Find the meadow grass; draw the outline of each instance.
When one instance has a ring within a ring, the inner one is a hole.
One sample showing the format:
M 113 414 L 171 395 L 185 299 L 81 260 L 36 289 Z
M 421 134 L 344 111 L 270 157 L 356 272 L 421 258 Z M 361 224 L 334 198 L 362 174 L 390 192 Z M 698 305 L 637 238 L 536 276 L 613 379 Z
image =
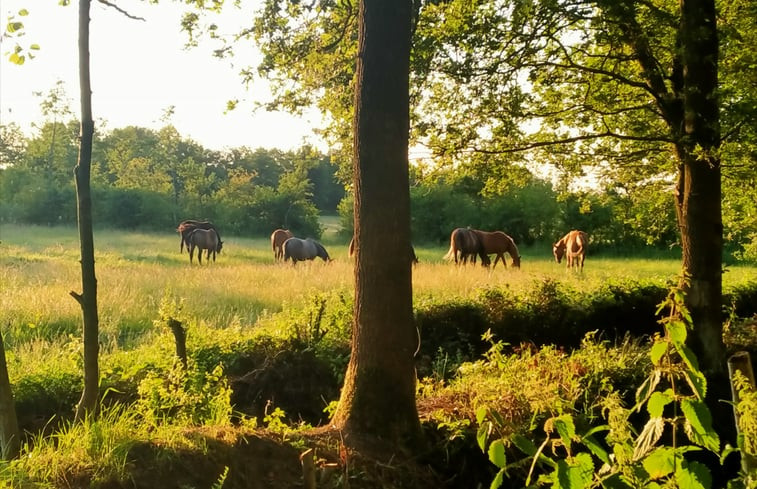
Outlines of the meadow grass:
M 315 294 L 325 292 L 353 293 L 353 264 L 347 254 L 347 242 L 339 243 L 334 235 L 327 249 L 334 260 L 328 264 L 319 260 L 292 265 L 274 263 L 268 236 L 256 238 L 224 237 L 225 248 L 214 263 L 190 264 L 187 252 L 179 253 L 179 236 L 176 232 L 154 233 L 113 230 L 95 230 L 96 265 L 101 340 L 107 351 L 130 350 L 153 339 L 161 301 L 166 296 L 181 302 L 184 315 L 195 323 L 211 328 L 253 328 L 259 319 L 290 307 L 299 307 Z M 81 290 L 78 235 L 75 228 L 4 225 L 0 229 L 0 283 L 4 292 L 0 295 L 0 322 L 8 350 L 45 350 L 40 344 L 60 345 L 76 340 L 80 334 L 81 310 L 68 292 Z M 650 281 L 662 285 L 676 277 L 680 269 L 680 261 L 672 258 L 588 256 L 584 273 L 573 272 L 555 263 L 548 246 L 522 249 L 523 261 L 521 270 L 499 266 L 491 271 L 478 266 L 455 266 L 442 258 L 447 250 L 445 246 L 415 246 L 420 262 L 413 270 L 413 286 L 415 299 L 465 297 L 483 288 L 506 287 L 518 291 L 550 279 L 579 289 L 592 290 L 613 282 L 636 280 Z M 730 267 L 724 278 L 726 286 L 745 282 L 757 276 L 755 266 L 739 265 Z

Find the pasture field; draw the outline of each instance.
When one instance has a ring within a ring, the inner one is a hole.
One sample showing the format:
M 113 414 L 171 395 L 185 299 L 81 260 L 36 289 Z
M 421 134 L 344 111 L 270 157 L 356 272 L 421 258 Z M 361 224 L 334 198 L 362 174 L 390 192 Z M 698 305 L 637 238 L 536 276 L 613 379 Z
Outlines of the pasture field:
M 214 263 L 190 264 L 187 252 L 179 253 L 179 235 L 171 229 L 162 234 L 99 229 L 95 234 L 96 268 L 101 337 L 107 349 L 130 350 L 149 338 L 163 298 L 169 296 L 182 301 L 184 313 L 199 323 L 218 330 L 233 326 L 252 329 L 260 318 L 303 303 L 315 294 L 322 292 L 353 293 L 353 266 L 347 254 L 347 243 L 338 241 L 333 232 L 324 242 L 334 261 L 327 264 L 319 260 L 296 265 L 274 263 L 268 236 L 253 239 L 225 236 L 223 251 Z M 0 297 L 0 321 L 9 351 L 32 340 L 43 343 L 80 334 L 81 313 L 78 305 L 69 295 L 69 291 L 81 291 L 78 236 L 75 228 L 4 225 L 0 229 L 0 281 L 3 293 Z M 447 247 L 415 247 L 421 262 L 412 270 L 415 300 L 466 296 L 483 287 L 507 287 L 517 290 L 548 279 L 590 290 L 612 281 L 645 280 L 663 285 L 677 275 L 681 264 L 677 259 L 587 256 L 584 273 L 570 272 L 554 262 L 549 246 L 520 250 L 524 260 L 520 269 L 498 267 L 490 271 L 478 266 L 456 266 L 443 259 Z M 730 266 L 724 277 L 725 288 L 757 278 L 757 267 L 746 265 Z

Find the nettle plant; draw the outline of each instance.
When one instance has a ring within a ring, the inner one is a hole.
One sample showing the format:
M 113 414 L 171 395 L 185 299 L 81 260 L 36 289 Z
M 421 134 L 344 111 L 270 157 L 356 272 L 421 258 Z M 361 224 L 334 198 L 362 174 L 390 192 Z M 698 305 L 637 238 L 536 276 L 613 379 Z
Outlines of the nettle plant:
M 657 311 L 657 315 L 666 309 L 670 313 L 660 321 L 664 327 L 664 336 L 657 335 L 649 352 L 653 366 L 651 372 L 636 392 L 636 405 L 630 409 L 623 406 L 619 393 L 611 391 L 601 397 L 602 416 L 607 424 L 586 428 L 585 418 L 567 412 L 549 417 L 543 424 L 545 437 L 539 445 L 521 434 L 513 433 L 496 411 L 484 406 L 477 410 L 478 429 L 478 443 L 499 470 L 491 484 L 492 489 L 500 487 L 510 471 L 527 469 L 525 487 L 584 488 L 711 488 L 712 476 L 709 467 L 691 458 L 696 452 L 711 451 L 722 460 L 737 449 L 728 446 L 721 452 L 719 435 L 713 430 L 710 411 L 704 402 L 707 383 L 694 354 L 686 345 L 687 333 L 692 323 L 681 289 L 672 289 Z M 645 409 L 649 419 L 637 435 L 631 423 L 631 415 L 639 416 Z M 506 454 L 518 450 L 528 457 L 509 462 Z M 734 481 L 734 485 L 742 487 L 749 485 L 746 474 L 742 481 Z M 740 440 L 740 450 L 746 445 Z

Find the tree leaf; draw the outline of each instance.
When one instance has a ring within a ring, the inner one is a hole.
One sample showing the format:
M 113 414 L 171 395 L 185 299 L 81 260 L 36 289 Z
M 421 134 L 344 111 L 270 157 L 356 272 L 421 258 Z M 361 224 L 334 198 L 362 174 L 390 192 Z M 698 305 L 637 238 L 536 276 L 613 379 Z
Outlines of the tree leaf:
M 500 469 L 493 480 L 492 481 L 490 485 L 490 489 L 497 489 L 502 486 L 504 477 L 504 469 Z
M 685 418 L 684 430 L 691 441 L 711 451 L 716 454 L 720 452 L 720 442 L 718 434 L 713 430 L 711 414 L 705 403 L 697 400 L 686 399 L 681 402 L 681 408 Z
M 596 456 L 604 463 L 610 465 L 611 462 L 606 450 L 595 440 L 589 436 L 584 436 L 582 439 L 583 444 Z
M 504 442 L 500 439 L 496 439 L 489 445 L 488 454 L 489 459 L 493 464 L 501 469 L 505 467 L 506 463 L 505 450 Z
M 6 32 L 10 34 L 14 33 L 22 29 L 23 29 L 23 23 L 19 22 L 9 22 L 6 27 Z
M 19 65 L 23 65 L 25 61 L 25 57 L 16 53 L 11 53 L 9 56 L 9 61 L 10 61 L 15 64 Z
M 664 429 L 665 423 L 663 418 L 651 418 L 646 424 L 636 441 L 636 444 L 633 457 L 636 460 L 643 458 L 655 445 L 662 435 Z

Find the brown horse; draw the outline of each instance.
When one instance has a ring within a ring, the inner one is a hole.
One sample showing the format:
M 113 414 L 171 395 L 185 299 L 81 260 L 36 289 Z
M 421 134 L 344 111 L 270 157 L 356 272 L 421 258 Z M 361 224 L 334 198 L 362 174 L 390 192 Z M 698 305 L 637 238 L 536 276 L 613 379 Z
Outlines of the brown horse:
M 553 253 L 558 264 L 565 255 L 567 268 L 577 267 L 582 271 L 583 269 L 588 241 L 588 233 L 578 230 L 571 230 L 553 245 Z
M 491 264 L 490 260 L 484 249 L 481 239 L 475 231 L 469 228 L 455 228 L 450 235 L 450 249 L 444 257 L 444 259 L 454 259 L 456 264 L 460 262 L 465 264 L 470 257 L 471 262 L 475 264 L 475 257 L 477 254 L 481 257 L 482 265 L 486 267 Z
M 276 229 L 270 236 L 272 249 L 274 253 L 274 260 L 277 262 L 282 260 L 284 255 L 283 249 L 283 245 L 285 241 L 294 236 L 289 230 L 283 229 Z
M 521 261 L 521 257 L 513 238 L 501 231 L 496 231 L 490 232 L 478 230 L 472 230 L 479 238 L 486 255 L 493 254 L 497 254 L 492 268 L 495 268 L 500 260 L 507 269 L 507 264 L 504 255 L 506 252 L 510 255 L 513 267 L 520 268 Z
M 353 237 L 349 244 L 349 251 L 348 253 L 350 258 L 353 258 L 355 254 L 355 238 Z M 411 263 L 415 265 L 419 263 L 419 261 L 413 247 L 412 248 L 412 244 L 410 250 L 410 255 Z
M 189 220 L 181 221 L 177 229 L 180 235 L 180 253 L 182 253 L 185 243 L 189 251 L 189 243 L 187 239 L 194 229 L 214 230 L 220 243 L 221 240 L 218 230 L 212 222 L 208 221 Z
M 216 258 L 216 254 L 221 252 L 223 243 L 217 233 L 214 229 L 203 229 L 197 228 L 190 233 L 187 239 L 187 245 L 191 264 L 192 262 L 195 249 L 198 249 L 198 262 L 202 264 L 202 252 L 206 249 L 206 260 L 209 262 L 211 254 L 215 263 Z

